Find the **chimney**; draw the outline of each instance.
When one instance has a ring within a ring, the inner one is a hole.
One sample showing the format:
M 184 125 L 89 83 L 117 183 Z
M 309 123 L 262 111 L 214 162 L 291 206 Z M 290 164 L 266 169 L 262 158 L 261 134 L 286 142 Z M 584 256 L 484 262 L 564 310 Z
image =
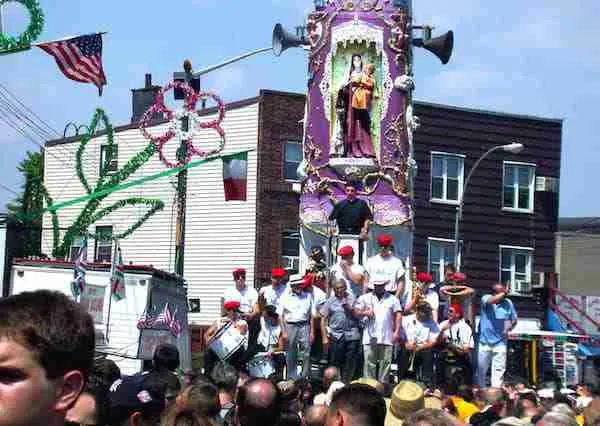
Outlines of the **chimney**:
M 154 102 L 155 97 L 160 89 L 160 86 L 152 86 L 152 74 L 145 74 L 145 87 L 138 89 L 132 89 L 132 123 L 138 123 L 148 109 Z M 152 118 L 155 119 L 160 118 L 157 114 Z

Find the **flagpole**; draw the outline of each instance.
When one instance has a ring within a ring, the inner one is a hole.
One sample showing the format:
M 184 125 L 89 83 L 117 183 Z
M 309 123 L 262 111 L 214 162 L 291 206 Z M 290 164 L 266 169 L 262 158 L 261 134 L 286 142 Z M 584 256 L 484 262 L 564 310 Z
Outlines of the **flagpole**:
M 106 334 L 105 338 L 108 345 L 109 342 L 109 335 L 110 327 L 111 311 L 113 295 L 113 276 L 117 254 L 118 246 L 118 240 L 115 240 L 115 245 L 113 250 L 111 266 L 111 275 L 109 279 L 109 301 L 107 317 L 106 326 Z
M 69 36 L 53 40 L 35 43 L 31 44 L 30 47 L 39 47 L 39 45 L 54 43 L 58 42 L 72 39 L 81 36 L 75 35 L 71 35 L 73 36 Z M 104 35 L 109 33 L 107 32 L 100 32 L 96 33 L 88 34 L 89 35 Z

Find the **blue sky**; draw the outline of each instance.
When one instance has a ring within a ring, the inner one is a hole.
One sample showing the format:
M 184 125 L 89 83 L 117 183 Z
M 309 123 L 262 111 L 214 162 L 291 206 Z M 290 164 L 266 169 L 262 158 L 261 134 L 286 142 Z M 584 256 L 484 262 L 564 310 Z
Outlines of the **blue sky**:
M 562 216 L 600 216 L 600 198 L 597 194 L 595 173 L 600 165 L 600 149 L 597 143 L 600 125 L 596 110 L 600 95 L 600 32 L 597 22 L 600 17 L 600 3 L 592 0 L 578 0 L 576 9 L 558 0 L 506 1 L 456 0 L 449 2 L 414 0 L 415 22 L 434 24 L 437 34 L 452 28 L 455 32 L 455 53 L 449 65 L 443 67 L 433 56 L 422 50 L 416 50 L 415 69 L 417 86 L 415 96 L 419 100 L 469 107 L 564 119 L 560 211 Z M 40 41 L 106 30 L 104 47 L 104 65 L 109 83 L 100 99 L 94 86 L 76 83 L 63 78 L 51 57 L 39 49 L 0 57 L 0 81 L 61 134 L 67 122 L 88 123 L 96 107 L 104 108 L 115 125 L 128 123 L 131 116 L 130 89 L 143 85 L 144 73 L 151 72 L 155 83 L 162 84 L 169 80 L 172 72 L 180 69 L 183 59 L 190 58 L 197 70 L 250 50 L 270 46 L 273 25 L 279 21 L 289 28 L 302 23 L 313 2 L 308 0 L 172 0 L 164 2 L 134 0 L 120 1 L 39 0 L 46 15 L 46 25 Z M 289 50 L 280 59 L 267 54 L 247 60 L 210 75 L 203 80 L 204 88 L 216 90 L 227 102 L 255 96 L 261 88 L 303 92 L 305 85 L 306 53 L 300 50 Z M 15 167 L 27 151 L 37 147 L 0 122 L 0 183 L 18 190 L 22 181 Z M 4 5 L 4 17 L 9 33 L 19 33 L 26 21 L 20 6 Z M 14 195 L 0 187 L 0 210 Z

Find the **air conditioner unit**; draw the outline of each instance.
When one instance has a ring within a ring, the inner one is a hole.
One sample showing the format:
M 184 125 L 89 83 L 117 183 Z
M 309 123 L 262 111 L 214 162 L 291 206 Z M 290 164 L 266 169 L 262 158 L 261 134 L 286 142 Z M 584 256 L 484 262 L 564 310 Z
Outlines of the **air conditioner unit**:
M 530 282 L 528 282 L 521 280 L 515 280 L 515 282 L 513 286 L 512 287 L 512 292 L 518 294 L 530 294 L 531 292 L 532 287 Z
M 546 273 L 544 272 L 534 272 L 532 279 L 531 287 L 534 289 L 544 288 L 545 286 L 545 277 Z
M 536 176 L 535 183 L 535 190 L 538 192 L 558 192 L 559 186 L 559 182 L 558 178 L 540 176 Z

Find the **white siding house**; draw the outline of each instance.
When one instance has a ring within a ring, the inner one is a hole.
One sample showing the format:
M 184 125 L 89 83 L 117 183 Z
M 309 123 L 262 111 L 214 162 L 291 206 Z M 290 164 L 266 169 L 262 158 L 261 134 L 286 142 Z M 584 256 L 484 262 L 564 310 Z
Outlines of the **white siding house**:
M 253 282 L 256 220 L 256 184 L 257 154 L 254 150 L 248 154 L 248 200 L 244 202 L 225 202 L 222 179 L 222 161 L 214 161 L 189 170 L 188 181 L 184 276 L 188 286 L 188 297 L 200 298 L 200 313 L 189 315 L 190 323 L 206 325 L 220 314 L 220 298 L 226 288 L 232 285 L 231 270 L 236 267 L 246 267 L 248 282 Z M 135 232 L 120 242 L 125 263 L 151 265 L 155 268 L 172 272 L 175 258 L 175 231 L 177 212 L 175 201 L 176 176 L 158 179 L 111 194 L 102 202 L 101 207 L 105 207 L 125 198 L 133 197 L 156 198 L 165 202 L 165 208 L 153 216 Z M 55 204 L 85 195 L 85 190 L 78 178 L 75 169 L 75 155 L 79 145 L 78 141 L 67 140 L 48 143 L 45 158 L 45 184 Z M 252 102 L 239 103 L 228 110 L 222 126 L 226 133 L 226 143 L 223 154 L 255 149 L 258 142 L 258 99 Z M 115 129 L 114 140 L 118 147 L 118 168 L 149 144 L 138 129 L 128 127 Z M 88 231 L 94 233 L 97 226 L 113 226 L 113 234 L 120 233 L 141 217 L 147 210 L 146 206 L 135 206 L 116 211 L 91 226 Z M 84 156 L 84 172 L 93 189 L 99 174 L 101 146 L 107 142 L 104 134 L 89 141 Z M 61 237 L 85 206 L 85 202 L 59 210 Z M 127 181 L 167 170 L 156 154 Z M 51 216 L 45 214 L 42 251 L 48 254 L 52 254 Z M 207 129 L 194 144 L 208 150 L 218 142 L 216 133 Z M 166 131 L 167 123 L 150 128 L 151 133 L 161 134 Z M 88 241 L 88 260 L 94 259 L 95 253 L 94 241 Z M 174 157 L 174 148 L 165 153 Z M 179 143 L 173 140 L 169 146 L 176 147 Z M 207 120 L 214 119 L 215 115 L 205 115 Z

